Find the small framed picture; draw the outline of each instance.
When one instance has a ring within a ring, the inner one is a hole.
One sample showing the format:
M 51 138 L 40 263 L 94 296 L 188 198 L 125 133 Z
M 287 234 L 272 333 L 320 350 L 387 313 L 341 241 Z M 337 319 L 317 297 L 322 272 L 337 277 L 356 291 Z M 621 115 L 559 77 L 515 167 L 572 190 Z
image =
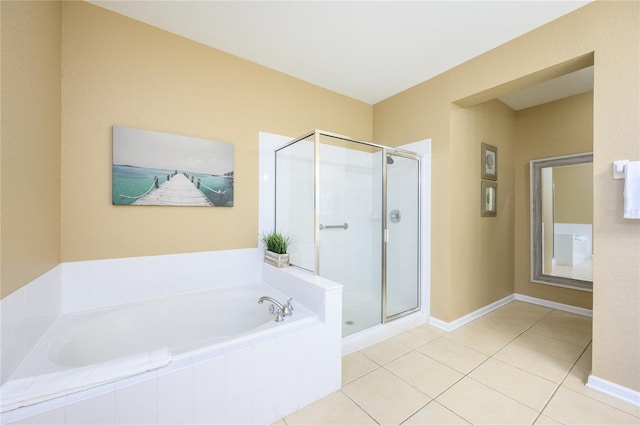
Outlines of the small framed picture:
M 481 217 L 497 217 L 497 182 L 481 181 Z
M 491 180 L 497 180 L 497 159 L 497 147 L 485 143 L 481 143 L 481 178 Z

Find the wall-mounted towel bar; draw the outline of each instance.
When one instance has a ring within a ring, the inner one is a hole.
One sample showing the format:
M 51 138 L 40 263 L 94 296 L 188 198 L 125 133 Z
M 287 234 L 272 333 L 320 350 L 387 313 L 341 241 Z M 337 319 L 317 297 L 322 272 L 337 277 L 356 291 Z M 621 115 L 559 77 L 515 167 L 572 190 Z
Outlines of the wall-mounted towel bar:
M 345 224 L 337 225 L 326 225 L 320 224 L 319 227 L 320 230 L 327 229 L 337 228 L 348 229 L 348 223 L 343 223 Z
M 612 166 L 613 170 L 613 178 L 616 179 L 624 179 L 625 177 L 625 167 L 627 163 L 628 165 L 629 160 L 616 160 L 618 161 L 614 161 Z

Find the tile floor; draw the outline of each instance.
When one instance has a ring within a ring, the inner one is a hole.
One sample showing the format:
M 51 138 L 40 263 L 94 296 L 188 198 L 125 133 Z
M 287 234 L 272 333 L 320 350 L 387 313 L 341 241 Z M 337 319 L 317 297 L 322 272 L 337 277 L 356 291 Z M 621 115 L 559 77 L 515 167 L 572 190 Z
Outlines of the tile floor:
M 591 318 L 518 301 L 514 301 L 449 334 L 428 325 L 423 325 L 343 358 L 343 388 L 279 420 L 276 425 L 313 424 L 533 424 L 640 424 L 640 408 L 588 388 L 584 385 L 591 368 Z

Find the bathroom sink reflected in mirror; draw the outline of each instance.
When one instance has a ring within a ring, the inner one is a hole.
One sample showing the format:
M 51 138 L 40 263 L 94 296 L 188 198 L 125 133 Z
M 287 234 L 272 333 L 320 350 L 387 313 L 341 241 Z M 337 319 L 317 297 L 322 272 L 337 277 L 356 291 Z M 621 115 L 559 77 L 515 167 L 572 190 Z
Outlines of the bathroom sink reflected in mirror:
M 592 153 L 549 158 L 531 161 L 530 167 L 531 177 L 531 259 L 532 281 L 588 291 L 592 290 L 593 271 L 592 248 L 593 201 L 593 178 Z

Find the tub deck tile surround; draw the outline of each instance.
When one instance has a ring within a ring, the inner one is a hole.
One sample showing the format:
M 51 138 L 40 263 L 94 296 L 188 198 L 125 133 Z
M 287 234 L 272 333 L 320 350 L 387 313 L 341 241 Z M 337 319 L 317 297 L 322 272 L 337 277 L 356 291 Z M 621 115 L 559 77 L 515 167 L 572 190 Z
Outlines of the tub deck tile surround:
M 240 352 L 215 350 L 211 353 L 202 353 L 194 358 L 184 358 L 156 371 L 85 391 L 60 399 L 23 409 L 12 411 L 3 424 L 24 423 L 76 423 L 115 423 L 116 418 L 134 420 L 140 423 L 168 423 L 267 423 L 271 422 L 339 388 L 339 370 L 329 374 L 323 362 L 319 362 L 320 354 L 314 358 L 303 358 L 300 349 L 300 340 L 304 339 L 311 350 L 321 353 L 324 341 L 317 338 L 317 331 L 321 324 L 317 321 L 308 324 L 301 330 L 268 340 L 264 339 L 253 344 L 236 346 Z M 61 422 L 46 422 L 50 419 L 37 419 L 32 413 L 41 414 L 43 418 L 59 418 L 59 411 L 63 411 L 65 419 Z M 287 353 L 276 366 L 268 361 L 279 355 L 284 347 Z M 338 378 L 337 382 L 325 378 L 332 375 Z M 315 371 L 312 375 L 306 374 L 307 370 Z
M 0 320 L 2 324 L 0 332 L 1 367 L 0 372 L 0 381 L 5 382 L 45 332 L 55 321 L 61 313 L 61 285 L 62 271 L 61 266 L 57 266 L 6 297 L 0 301 Z
M 342 286 L 295 270 L 272 271 L 262 261 L 259 249 L 229 251 L 61 264 L 41 291 L 43 295 L 36 302 L 54 300 L 54 319 L 62 313 L 92 309 L 124 302 L 134 302 L 175 294 L 259 281 L 264 281 L 316 313 L 317 318 L 293 324 L 269 334 L 246 338 L 241 341 L 209 350 L 201 350 L 190 357 L 179 357 L 167 367 L 53 400 L 3 413 L 0 417 L 0 425 L 35 423 L 59 424 L 70 423 L 270 423 L 339 388 L 341 371 L 340 353 Z M 12 307 L 6 300 L 2 301 L 3 319 L 3 339 L 5 335 L 4 319 Z M 106 299 L 94 299 L 90 294 L 95 288 Z M 47 328 L 36 331 L 38 339 Z M 16 367 L 25 353 L 16 357 Z M 180 284 L 191 278 L 191 284 Z

